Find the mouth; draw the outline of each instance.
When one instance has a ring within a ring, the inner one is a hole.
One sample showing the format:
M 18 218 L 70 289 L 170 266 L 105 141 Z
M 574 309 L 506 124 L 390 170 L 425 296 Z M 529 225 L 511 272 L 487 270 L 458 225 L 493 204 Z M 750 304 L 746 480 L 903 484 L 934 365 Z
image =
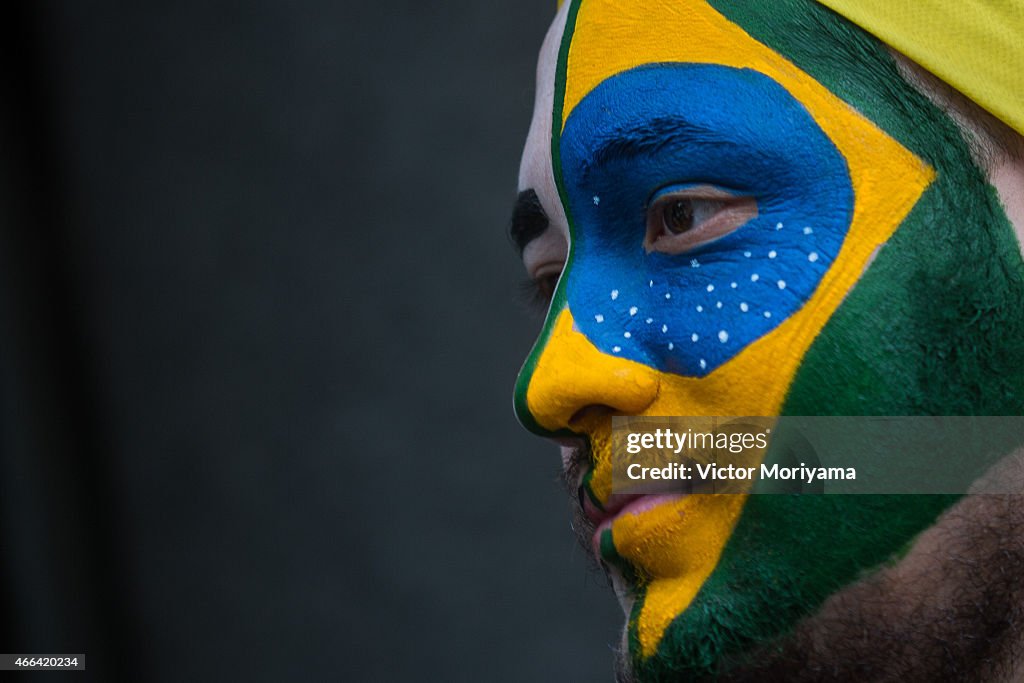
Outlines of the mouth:
M 594 528 L 591 540 L 591 549 L 595 558 L 599 561 L 609 562 L 617 559 L 614 547 L 610 545 L 610 531 L 614 522 L 618 519 L 630 515 L 638 515 L 662 505 L 680 500 L 690 494 L 682 493 L 652 494 L 612 494 L 604 505 L 600 507 L 594 502 L 581 483 L 579 490 L 579 496 L 584 513 Z
M 607 571 L 622 562 L 623 558 L 619 556 L 611 539 L 611 529 L 615 521 L 626 516 L 642 514 L 657 507 L 683 499 L 690 494 L 683 492 L 648 494 L 611 494 L 603 504 L 594 498 L 587 483 L 589 471 L 593 468 L 594 458 L 593 447 L 589 440 L 561 441 L 563 462 L 563 482 L 568 491 L 575 492 L 582 515 L 579 520 L 583 524 L 576 530 L 580 540 L 586 548 L 588 539 L 592 557 Z

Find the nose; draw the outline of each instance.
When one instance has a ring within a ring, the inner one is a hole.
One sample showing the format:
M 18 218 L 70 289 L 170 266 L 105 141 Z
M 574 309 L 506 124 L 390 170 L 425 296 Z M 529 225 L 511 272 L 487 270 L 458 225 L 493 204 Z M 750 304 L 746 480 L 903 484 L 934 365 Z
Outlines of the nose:
M 580 424 L 596 410 L 612 414 L 639 415 L 652 404 L 658 395 L 659 383 L 657 371 L 637 362 L 602 353 L 574 326 L 571 311 L 566 306 L 545 328 L 517 380 L 516 391 L 516 413 L 521 423 L 533 432 L 546 436 L 581 433 Z

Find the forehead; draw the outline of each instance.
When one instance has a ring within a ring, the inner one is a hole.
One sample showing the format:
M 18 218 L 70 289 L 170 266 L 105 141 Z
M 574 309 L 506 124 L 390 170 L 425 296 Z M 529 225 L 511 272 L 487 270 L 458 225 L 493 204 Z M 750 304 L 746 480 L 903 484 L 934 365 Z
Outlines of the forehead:
M 827 89 L 776 51 L 756 40 L 704 0 L 643 0 L 627 3 L 611 0 L 578 0 L 567 3 L 558 56 L 546 50 L 544 59 L 557 59 L 553 89 L 554 125 L 561 127 L 581 100 L 602 82 L 615 75 L 644 65 L 666 63 L 712 64 L 757 71 L 777 82 L 806 107 L 828 134 L 845 123 L 832 108 L 834 98 Z

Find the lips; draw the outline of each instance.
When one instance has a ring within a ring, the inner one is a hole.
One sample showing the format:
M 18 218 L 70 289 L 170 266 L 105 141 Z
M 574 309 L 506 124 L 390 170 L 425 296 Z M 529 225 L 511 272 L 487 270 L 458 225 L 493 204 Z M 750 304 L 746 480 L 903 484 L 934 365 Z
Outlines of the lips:
M 634 500 L 644 497 L 644 494 L 612 494 L 602 508 L 598 507 L 585 489 L 585 485 L 580 485 L 580 497 L 583 510 L 589 520 L 597 527 L 614 518 L 623 509 Z
M 579 489 L 582 508 L 585 514 L 595 528 L 592 538 L 592 548 L 595 558 L 602 559 L 601 544 L 602 534 L 611 527 L 615 520 L 626 515 L 637 515 L 661 505 L 682 499 L 688 494 L 682 493 L 660 494 L 611 494 L 603 508 L 598 508 L 582 484 Z

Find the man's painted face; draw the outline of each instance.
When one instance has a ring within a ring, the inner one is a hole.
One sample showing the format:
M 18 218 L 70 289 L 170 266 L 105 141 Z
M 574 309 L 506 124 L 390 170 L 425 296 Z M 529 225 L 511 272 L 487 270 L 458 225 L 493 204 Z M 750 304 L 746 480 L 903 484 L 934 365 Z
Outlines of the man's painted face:
M 525 245 L 524 260 L 535 279 L 552 281 L 561 271 L 542 333 L 520 376 L 515 395 L 521 421 L 537 433 L 584 440 L 586 448 L 565 448 L 566 468 L 595 527 L 594 550 L 613 571 L 629 613 L 626 640 L 635 671 L 646 681 L 714 670 L 724 660 L 782 633 L 857 576 L 893 556 L 955 499 L 941 496 L 802 496 L 683 495 L 631 500 L 611 495 L 610 415 L 735 415 L 1010 414 L 1021 411 L 1019 354 L 1000 335 L 1024 339 L 1020 312 L 1021 264 L 1011 227 L 952 123 L 902 80 L 884 46 L 807 0 L 755 3 L 691 0 L 578 0 L 562 5 L 541 55 L 536 111 L 520 173 L 521 207 L 513 230 Z

